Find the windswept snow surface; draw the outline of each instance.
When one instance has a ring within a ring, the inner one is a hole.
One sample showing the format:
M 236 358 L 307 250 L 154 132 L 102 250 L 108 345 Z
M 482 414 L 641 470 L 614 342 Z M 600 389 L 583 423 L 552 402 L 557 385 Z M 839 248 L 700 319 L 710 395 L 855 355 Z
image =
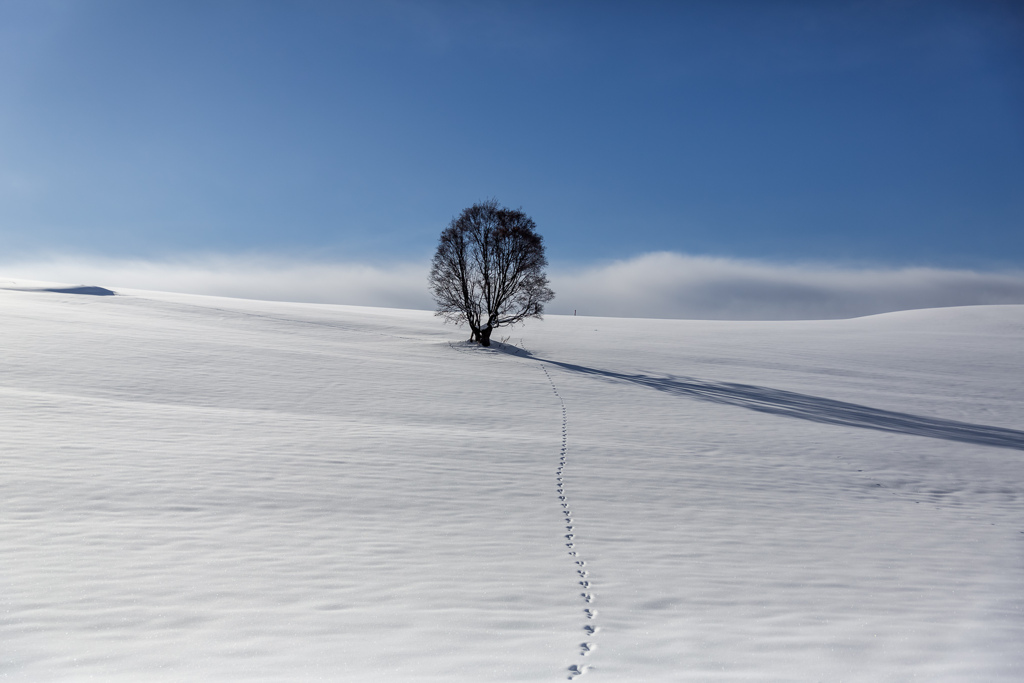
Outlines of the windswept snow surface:
M 0 388 L 0 679 L 15 681 L 509 681 L 583 680 L 637 681 L 1021 681 L 1024 675 L 1024 305 L 934 309 L 828 322 L 719 322 L 551 317 L 514 332 L 514 348 L 476 349 L 427 312 L 258 302 L 142 292 L 108 296 L 3 289 Z

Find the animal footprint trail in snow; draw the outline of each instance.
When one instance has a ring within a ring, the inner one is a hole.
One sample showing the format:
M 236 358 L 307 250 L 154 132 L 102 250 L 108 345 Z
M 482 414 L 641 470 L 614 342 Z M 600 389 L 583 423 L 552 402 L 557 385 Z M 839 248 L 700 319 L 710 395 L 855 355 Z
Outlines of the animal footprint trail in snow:
M 575 526 L 569 504 L 566 485 L 563 474 L 567 461 L 567 409 L 547 369 L 542 367 L 555 395 L 561 404 L 562 416 L 562 437 L 559 462 L 556 472 L 556 492 L 562 508 L 566 532 L 563 537 L 566 542 L 567 553 L 574 561 L 580 585 L 584 590 L 579 595 L 583 602 L 582 615 L 587 622 L 582 627 L 585 637 L 591 637 L 599 630 L 593 623 L 597 616 L 597 610 L 589 606 L 595 598 L 586 561 L 580 557 L 576 544 Z M 579 663 L 570 665 L 567 669 L 568 679 L 571 680 L 586 673 L 590 667 Z M 579 657 L 587 657 L 595 651 L 596 644 L 592 642 L 582 642 L 579 646 Z
M 583 665 L 574 665 L 569 666 L 569 680 L 571 680 L 578 676 L 583 675 L 590 667 Z

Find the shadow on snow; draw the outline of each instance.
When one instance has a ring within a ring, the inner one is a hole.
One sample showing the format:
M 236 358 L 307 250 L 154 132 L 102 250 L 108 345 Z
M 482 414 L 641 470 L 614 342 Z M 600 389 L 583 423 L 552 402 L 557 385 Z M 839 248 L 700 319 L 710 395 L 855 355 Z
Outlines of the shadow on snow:
M 704 381 L 692 378 L 621 373 L 537 358 L 542 361 L 570 371 L 603 379 L 642 386 L 675 395 L 821 423 L 857 427 L 895 433 L 915 435 L 973 444 L 1024 450 L 1024 431 L 947 420 L 885 410 L 805 394 L 759 386 L 734 383 Z

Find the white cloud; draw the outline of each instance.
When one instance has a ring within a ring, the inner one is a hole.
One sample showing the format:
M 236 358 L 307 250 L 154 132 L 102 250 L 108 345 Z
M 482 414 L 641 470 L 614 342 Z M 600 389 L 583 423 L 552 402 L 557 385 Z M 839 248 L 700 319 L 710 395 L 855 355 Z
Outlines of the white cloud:
M 819 265 L 786 265 L 747 260 L 687 256 L 674 253 L 653 253 L 611 263 L 581 267 L 553 266 L 550 271 L 552 286 L 558 295 L 548 312 L 587 315 L 716 319 L 810 319 L 851 317 L 904 309 L 980 304 L 1024 303 L 1024 271 L 997 273 L 929 268 L 865 269 Z M 100 259 L 61 257 L 0 264 L 0 273 L 5 276 L 122 288 L 145 289 L 264 299 L 428 309 L 433 306 L 426 287 L 427 262 L 409 262 L 379 266 L 354 263 L 333 263 L 273 257 L 214 255 L 163 261 Z
M 421 263 L 401 263 L 381 266 L 353 263 L 335 263 L 263 256 L 207 255 L 162 261 L 148 260 L 62 257 L 0 264 L 0 274 L 7 277 L 104 286 L 111 289 L 126 288 L 258 299 L 425 309 L 431 308 L 432 300 L 427 290 L 427 267 Z
M 846 318 L 897 310 L 979 304 L 1024 303 L 1024 272 L 995 273 L 927 268 L 862 269 L 809 265 L 781 265 L 755 261 L 691 256 L 665 252 L 648 254 L 604 265 L 554 272 L 551 283 L 559 296 L 550 309 L 554 312 L 617 316 L 710 319 L 805 319 Z

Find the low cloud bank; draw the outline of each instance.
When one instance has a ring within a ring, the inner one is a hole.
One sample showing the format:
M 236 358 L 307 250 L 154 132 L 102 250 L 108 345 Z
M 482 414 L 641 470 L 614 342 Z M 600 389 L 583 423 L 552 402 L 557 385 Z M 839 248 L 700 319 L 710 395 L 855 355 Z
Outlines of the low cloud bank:
M 362 305 L 399 308 L 430 309 L 433 303 L 427 289 L 427 267 L 422 263 L 403 263 L 380 266 L 352 263 L 333 263 L 273 257 L 212 255 L 163 261 L 58 257 L 13 263 L 0 263 L 0 275 L 10 278 L 22 278 L 104 286 L 113 289 L 124 288 L 268 300 Z
M 569 314 L 576 308 L 580 314 L 631 317 L 662 317 L 700 319 L 771 320 L 846 318 L 900 310 L 982 304 L 1024 304 L 1024 271 L 996 273 L 928 268 L 862 269 L 808 265 L 782 265 L 746 260 L 687 256 L 674 253 L 653 253 L 622 261 L 552 274 L 552 285 L 558 296 L 550 311 Z
M 747 260 L 687 256 L 675 253 L 652 253 L 621 261 L 577 268 L 554 265 L 549 272 L 557 297 L 547 309 L 553 313 L 607 316 L 709 319 L 768 320 L 846 318 L 905 309 L 984 304 L 1024 304 L 1024 271 L 996 273 L 928 268 L 862 269 L 816 265 L 783 265 Z M 433 308 L 426 285 L 427 262 L 400 263 L 380 266 L 352 263 L 331 263 L 269 257 L 207 256 L 167 261 L 55 258 L 0 264 L 0 276 L 120 288 L 132 288 L 260 299 L 424 309 Z

